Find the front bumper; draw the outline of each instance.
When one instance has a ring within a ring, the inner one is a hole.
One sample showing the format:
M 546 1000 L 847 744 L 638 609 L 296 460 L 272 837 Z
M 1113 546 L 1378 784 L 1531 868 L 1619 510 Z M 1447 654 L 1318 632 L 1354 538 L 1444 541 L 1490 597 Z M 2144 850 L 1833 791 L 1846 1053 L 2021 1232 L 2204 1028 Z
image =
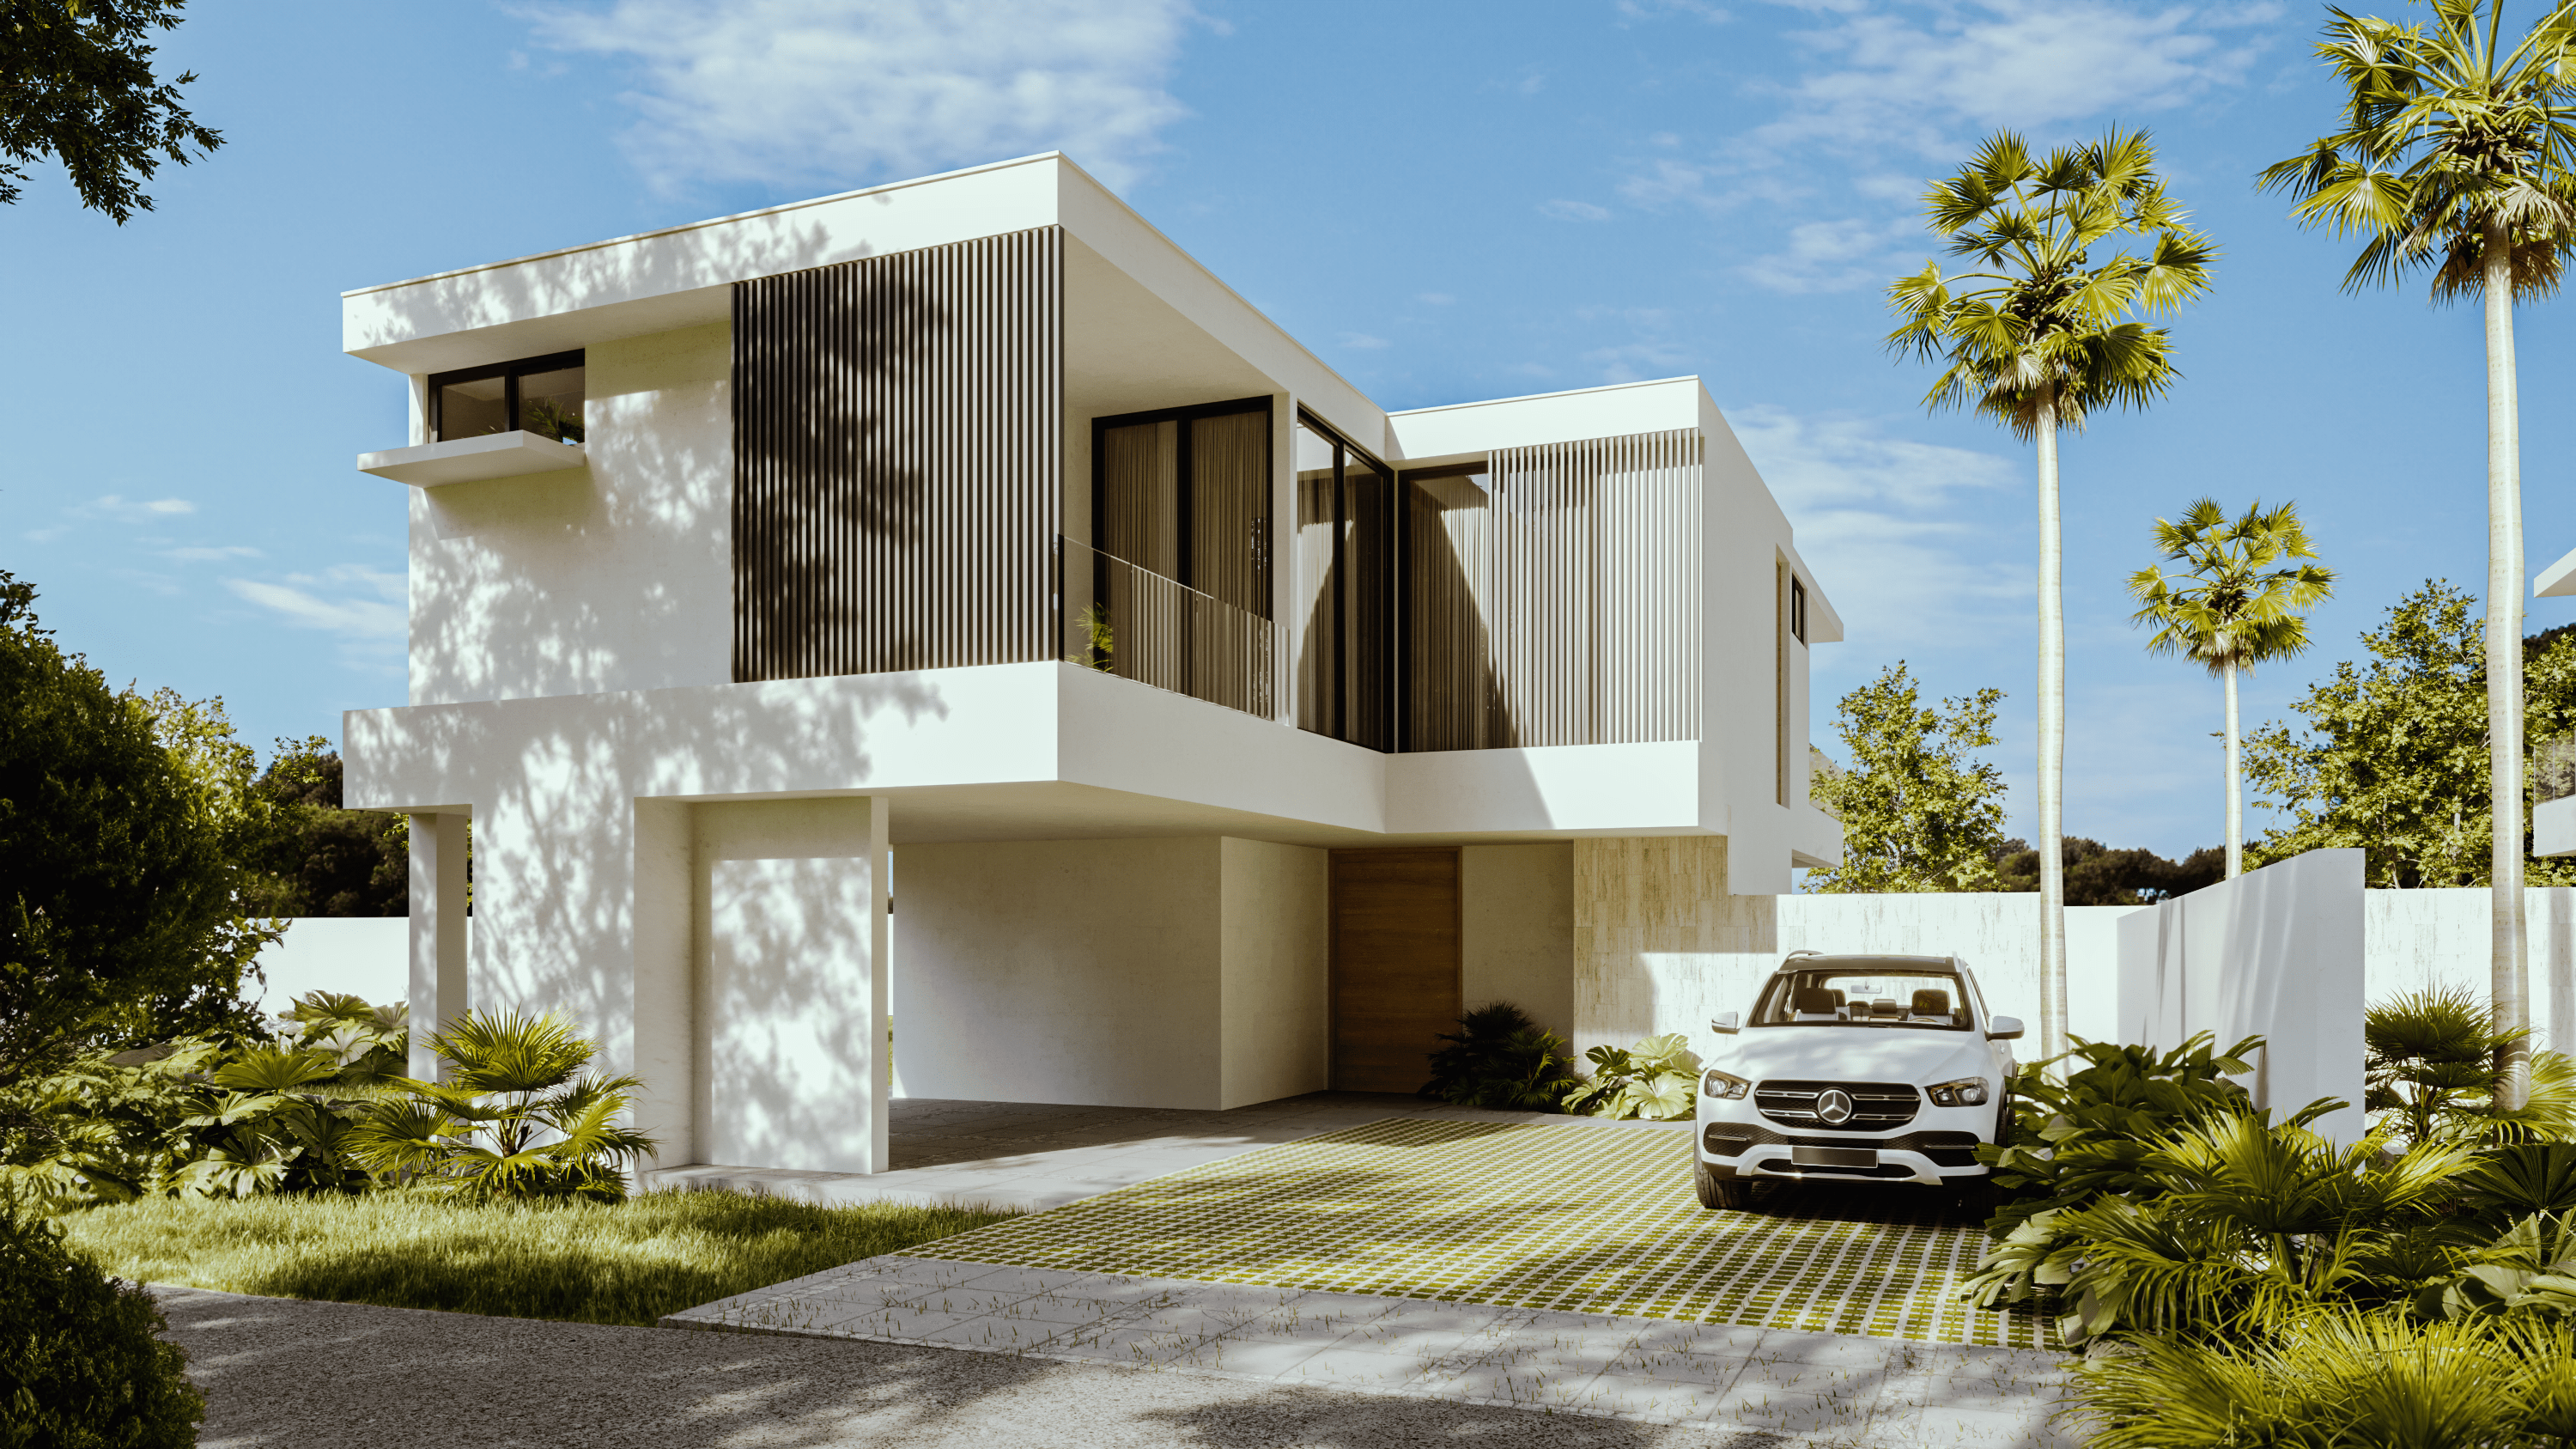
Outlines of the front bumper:
M 1975 1146 L 1990 1140 L 1996 1110 L 1991 1107 L 1948 1109 L 1927 1107 L 1901 1129 L 1885 1132 L 1789 1132 L 1749 1111 L 1711 1115 L 1706 1109 L 1714 1104 L 1705 1099 L 1695 1135 L 1698 1159 L 1717 1177 L 1903 1182 L 1937 1185 L 1985 1178 L 1990 1169 L 1974 1159 Z M 1872 1163 L 1864 1167 L 1830 1160 L 1854 1152 L 1868 1152 Z M 1801 1156 L 1828 1160 L 1799 1162 Z

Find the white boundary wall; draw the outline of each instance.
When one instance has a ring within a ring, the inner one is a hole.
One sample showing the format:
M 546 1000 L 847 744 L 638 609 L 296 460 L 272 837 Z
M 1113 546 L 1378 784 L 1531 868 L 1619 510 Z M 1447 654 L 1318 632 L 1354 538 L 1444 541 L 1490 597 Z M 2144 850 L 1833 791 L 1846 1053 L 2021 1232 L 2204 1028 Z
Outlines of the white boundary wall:
M 316 990 L 357 995 L 378 1006 L 409 1001 L 408 917 L 292 918 L 282 940 L 262 951 L 256 962 L 267 978 L 259 1008 L 268 1017 L 285 1010 L 297 996 Z
M 2221 1050 L 2250 1035 L 2266 1038 L 2246 1085 L 2256 1106 L 2283 1117 L 2322 1097 L 2351 1104 L 2319 1120 L 2317 1129 L 2336 1141 L 2354 1141 L 2362 1132 L 2366 938 L 2362 850 L 2311 851 L 2128 915 L 2118 922 L 2120 958 L 2117 1040 L 2168 1050 L 2207 1030 Z

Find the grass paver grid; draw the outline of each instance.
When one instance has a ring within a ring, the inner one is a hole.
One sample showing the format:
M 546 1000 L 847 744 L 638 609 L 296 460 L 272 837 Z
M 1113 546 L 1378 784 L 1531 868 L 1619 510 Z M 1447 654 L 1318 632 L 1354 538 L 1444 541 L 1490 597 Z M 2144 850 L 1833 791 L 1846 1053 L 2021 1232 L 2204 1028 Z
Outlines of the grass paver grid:
M 1974 1310 L 1955 1296 L 1986 1245 L 1979 1227 L 1951 1219 L 1948 1196 L 1928 1189 L 1797 1190 L 1755 1212 L 1705 1211 L 1690 1190 L 1691 1142 L 1688 1134 L 1578 1122 L 1531 1124 L 1391 1119 L 1236 1156 L 910 1250 L 921 1258 L 1943 1342 L 2038 1348 L 2059 1346 L 2044 1317 Z

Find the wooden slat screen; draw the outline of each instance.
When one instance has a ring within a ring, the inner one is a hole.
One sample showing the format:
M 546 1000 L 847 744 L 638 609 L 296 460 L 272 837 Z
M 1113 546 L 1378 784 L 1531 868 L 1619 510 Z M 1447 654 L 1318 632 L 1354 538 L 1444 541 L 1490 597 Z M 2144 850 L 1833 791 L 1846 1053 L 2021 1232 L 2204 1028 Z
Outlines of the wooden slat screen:
M 733 678 L 744 681 L 1029 661 L 1053 657 L 1052 549 L 1062 521 L 1062 232 L 1052 226 L 743 282 L 733 287 Z
M 1700 728 L 1699 534 L 1702 492 L 1701 435 L 1685 430 L 1495 450 L 1483 475 L 1407 479 L 1405 749 L 1440 750 L 1696 739 Z

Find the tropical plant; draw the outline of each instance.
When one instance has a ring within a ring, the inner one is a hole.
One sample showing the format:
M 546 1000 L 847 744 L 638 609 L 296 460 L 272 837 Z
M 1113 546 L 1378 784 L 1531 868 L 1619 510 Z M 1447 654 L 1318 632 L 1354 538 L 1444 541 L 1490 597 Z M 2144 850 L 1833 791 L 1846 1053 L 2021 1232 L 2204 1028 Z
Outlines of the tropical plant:
M 2228 1077 L 2252 1072 L 2248 1055 L 2264 1045 L 2261 1037 L 2248 1037 L 2221 1054 L 2211 1033 L 2201 1032 L 2170 1051 L 2077 1040 L 2068 1057 L 2085 1064 L 2055 1078 L 2044 1061 L 2021 1065 L 2012 1086 L 2013 1126 L 2007 1141 L 1977 1148 L 2003 1201 L 1988 1229 L 1998 1239 L 2040 1212 L 2089 1204 L 2107 1194 L 2139 1197 L 2155 1190 L 2141 1165 L 2148 1152 L 2171 1130 L 2222 1115 L 2250 1111 L 2248 1094 Z
M 2423 1448 L 2565 1445 L 2576 1438 L 2576 1333 L 2566 1324 L 2525 1317 L 2423 1323 L 2392 1313 L 2334 1309 L 2307 1315 L 2273 1335 L 2233 1342 L 2150 1336 L 2121 1351 L 2082 1362 L 2072 1382 L 2070 1408 L 2093 1417 L 2093 1449 L 2236 1449 L 2240 1446 L 2419 1446 Z
M 2058 434 L 2105 406 L 2147 407 L 2177 378 L 2168 333 L 2133 318 L 2167 312 L 2205 292 L 2214 251 L 2166 194 L 2146 135 L 2115 130 L 2093 145 L 2059 148 L 2040 160 L 2011 132 L 1994 134 L 1960 173 L 1935 185 L 1925 196 L 1928 224 L 1971 269 L 1945 276 L 1938 260 L 1890 285 L 1889 301 L 1901 322 L 1887 340 L 1893 350 L 1947 363 L 1924 400 L 1934 410 L 1970 405 L 2036 445 L 2039 507 L 2039 637 L 2037 800 L 2041 878 L 2040 1056 L 2053 1059 L 2066 1049 L 2066 958 L 2060 853 L 2064 726 L 2063 550 L 2059 515 Z M 2146 254 L 2133 256 L 2122 243 L 2139 238 Z
M 377 1100 L 348 1136 L 348 1150 L 377 1174 L 405 1179 L 426 1190 L 476 1197 L 623 1199 L 627 1191 L 626 1167 L 652 1154 L 656 1140 L 620 1123 L 642 1081 L 632 1076 L 578 1075 L 596 1051 L 558 1016 L 467 1012 L 430 1037 L 428 1044 L 452 1069 L 446 1081 L 395 1079 L 404 1095 Z
M 151 31 L 176 28 L 185 0 L 12 0 L 0 29 L 0 73 L 17 79 L 0 96 L 0 205 L 16 202 L 28 175 L 22 164 L 47 153 L 59 159 L 84 205 L 125 223 L 133 211 L 153 209 L 137 182 L 153 177 L 162 158 L 187 166 L 193 160 L 188 147 L 207 153 L 223 144 L 220 135 L 196 123 L 180 102 L 179 88 L 197 81 L 191 72 L 163 82 L 151 68 Z
M 2468 989 L 2454 986 L 2429 988 L 2371 1005 L 2364 1014 L 2366 1104 L 2384 1135 L 2400 1141 L 2465 1140 L 2502 1143 L 2576 1141 L 2576 1060 L 2550 1050 L 2530 1057 L 2525 1101 L 2518 1109 L 2498 1110 L 2493 1101 L 2505 1048 L 2516 1038 L 2494 1029 L 2489 1012 Z
M 1676 1033 L 1645 1038 L 1626 1050 L 1605 1045 L 1593 1047 L 1585 1055 L 1595 1068 L 1592 1078 L 1569 1086 L 1564 1097 L 1565 1111 L 1615 1119 L 1677 1120 L 1694 1116 L 1701 1061 L 1688 1048 L 1685 1036 Z
M 2162 1134 L 2136 1164 L 2146 1192 L 2102 1195 L 2086 1205 L 2048 1209 L 2025 1220 L 1982 1262 L 1964 1290 L 1981 1305 L 2023 1301 L 2053 1287 L 2068 1307 L 2057 1328 L 2070 1343 L 2115 1331 L 2218 1337 L 2269 1334 L 2319 1308 L 2404 1303 L 2453 1274 L 2457 1227 L 2444 1221 L 2456 1179 L 2475 1163 L 2480 1151 L 2469 1143 L 2422 1143 L 2392 1157 L 2374 1137 L 2341 1148 L 2308 1128 L 2314 1120 L 2348 1105 L 2331 1099 L 2311 1104 L 2277 1127 L 2262 1112 L 2222 1112 Z
M 1459 1105 L 1497 1110 L 1541 1112 L 1558 1111 L 1569 1081 L 1571 1060 L 1565 1040 L 1539 1027 L 1522 1009 L 1508 1002 L 1495 1002 L 1469 1010 L 1459 1018 L 1459 1032 L 1441 1034 L 1438 1039 L 1450 1044 L 1433 1053 L 1428 1061 L 1432 1076 L 1419 1095 Z
M 2486 666 L 2474 601 L 2436 580 L 2393 604 L 2382 626 L 2362 634 L 2366 663 L 2343 662 L 2292 705 L 2301 725 L 2271 724 L 2248 735 L 2246 761 L 2258 805 L 2278 809 L 2288 820 L 2248 847 L 2249 864 L 2258 865 L 2317 849 L 2352 848 L 2365 851 L 2365 884 L 2383 888 L 2476 886 L 2490 881 Z M 2545 740 L 2576 732 L 2576 632 L 2552 631 L 2525 640 L 2525 738 Z M 2529 884 L 2576 884 L 2576 860 L 2524 859 Z
M 68 1248 L 58 1228 L 0 1198 L 0 1442 L 12 1446 L 64 1446 L 73 1449 L 172 1449 L 193 1445 L 204 1408 L 202 1397 L 185 1375 L 185 1350 L 160 1338 L 167 1322 L 142 1286 L 108 1277 L 87 1257 Z
M 584 441 L 584 427 L 582 417 L 577 408 L 567 407 L 550 398 L 532 397 L 523 400 L 521 407 L 521 425 L 523 429 L 557 441 L 578 444 Z
M 1100 672 L 1114 672 L 1115 630 L 1106 604 L 1094 603 L 1086 608 L 1077 618 L 1074 627 L 1079 630 L 1084 642 L 1081 647 L 1068 655 L 1067 661 Z
M 357 998 L 315 991 L 280 1018 L 290 1029 L 283 1044 L 238 1045 L 204 1038 L 181 1038 L 149 1048 L 87 1054 L 59 1073 L 0 1090 L 0 1109 L 16 1125 L 0 1133 L 0 1187 L 50 1211 L 155 1195 L 238 1196 L 271 1191 L 357 1191 L 371 1181 L 347 1151 L 347 1133 L 366 1103 L 390 1090 L 407 1052 L 406 1006 L 374 1007 Z
M 2179 522 L 2157 519 L 2154 540 L 2163 561 L 2183 566 L 2172 576 L 2153 564 L 2136 572 L 2128 585 L 2141 605 L 2132 622 L 2158 628 L 2146 646 L 2151 654 L 2180 655 L 2207 668 L 2224 684 L 2225 875 L 2231 879 L 2241 874 L 2243 833 L 2238 674 L 2263 663 L 2293 658 L 2309 646 L 2304 611 L 2331 595 L 2334 573 L 2310 561 L 2316 557 L 2292 502 L 2266 511 L 2258 500 L 2232 521 L 2214 499 L 2203 498 L 2190 505 Z
M 1850 757 L 1850 768 L 1812 774 L 1809 788 L 1816 805 L 1843 823 L 1844 850 L 1841 865 L 1808 872 L 1804 886 L 1810 893 L 1974 891 L 1991 886 L 1995 851 L 2002 841 L 2004 783 L 1995 764 L 1973 760 L 1970 753 L 1994 745 L 1993 722 L 2001 690 L 1989 688 L 1945 701 L 1938 711 L 1920 704 L 1919 687 L 1903 660 L 1841 698 L 1835 727 Z
M 2343 86 L 2342 126 L 2262 173 L 2263 186 L 2291 193 L 2298 222 L 2367 239 L 2345 276 L 2345 289 L 2396 284 L 2429 267 L 2434 301 L 2482 301 L 2486 361 L 2489 558 L 2485 631 L 2490 880 L 2494 900 L 2491 997 L 2499 1030 L 2518 1032 L 2529 1024 L 2523 889 L 2522 544 L 2517 393 L 2513 343 L 2513 302 L 2555 292 L 2576 230 L 2576 90 L 2564 68 L 2576 36 L 2576 6 L 2553 4 L 2509 47 L 2502 29 L 2504 0 L 2432 0 L 2430 27 L 2335 11 L 2316 52 Z M 2523 1040 L 2506 1046 L 2506 1076 L 2494 1103 L 2509 1111 L 2524 1099 Z

